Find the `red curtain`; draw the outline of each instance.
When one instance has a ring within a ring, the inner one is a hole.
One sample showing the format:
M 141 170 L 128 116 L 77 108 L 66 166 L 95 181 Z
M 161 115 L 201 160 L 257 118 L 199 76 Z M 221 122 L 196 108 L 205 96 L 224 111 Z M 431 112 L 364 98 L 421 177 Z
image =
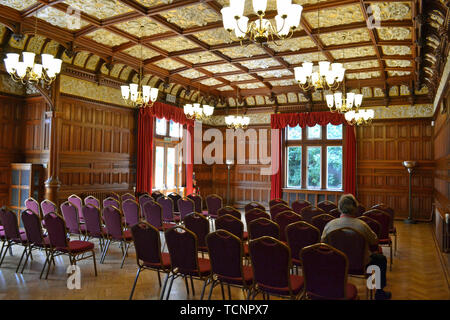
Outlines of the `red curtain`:
M 153 160 L 153 147 L 154 117 L 162 119 L 171 120 L 187 127 L 193 127 L 194 121 L 187 119 L 184 113 L 183 109 L 173 106 L 158 102 L 157 102 L 150 108 L 144 108 L 139 110 L 138 129 L 138 136 L 137 173 L 136 186 L 137 192 L 152 192 Z M 186 175 L 187 190 L 192 189 L 192 181 L 193 167 L 189 168 L 189 162 L 187 162 Z M 193 143 L 186 143 L 190 149 L 188 153 L 193 154 Z
M 318 124 L 322 126 L 330 124 L 335 125 L 344 124 L 344 132 L 345 136 L 344 147 L 345 153 L 344 157 L 345 161 L 344 166 L 344 191 L 355 195 L 356 183 L 356 141 L 354 127 L 348 125 L 343 114 L 327 112 L 312 112 L 308 113 L 297 113 L 271 114 L 272 142 L 272 162 L 273 168 L 278 166 L 278 170 L 273 170 L 271 182 L 271 199 L 282 198 L 283 177 L 282 152 L 282 139 L 284 130 L 287 126 L 294 127 L 298 125 L 303 128 L 307 126 L 312 127 Z M 273 129 L 280 129 L 277 137 L 275 139 Z

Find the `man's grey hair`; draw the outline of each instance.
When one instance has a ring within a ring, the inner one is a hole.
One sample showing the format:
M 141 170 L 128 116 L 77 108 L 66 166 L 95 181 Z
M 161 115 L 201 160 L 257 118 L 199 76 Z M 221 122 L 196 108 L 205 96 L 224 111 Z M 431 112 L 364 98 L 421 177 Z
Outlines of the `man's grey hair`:
M 344 194 L 346 195 L 342 195 L 338 203 L 338 208 L 341 213 L 351 215 L 355 215 L 358 206 L 358 202 L 355 197 L 351 194 Z

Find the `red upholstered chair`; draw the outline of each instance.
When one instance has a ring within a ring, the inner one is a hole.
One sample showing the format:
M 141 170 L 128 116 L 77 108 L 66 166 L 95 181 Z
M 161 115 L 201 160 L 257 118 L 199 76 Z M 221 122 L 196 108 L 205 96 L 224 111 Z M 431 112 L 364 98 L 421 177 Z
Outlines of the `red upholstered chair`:
M 249 223 L 248 225 L 249 239 L 253 240 L 264 236 L 268 236 L 276 239 L 280 239 L 280 228 L 278 224 L 267 218 L 257 218 Z
M 184 220 L 184 224 L 186 228 L 194 233 L 197 237 L 197 245 L 198 249 L 202 254 L 202 258 L 204 253 L 208 251 L 206 243 L 206 236 L 209 234 L 210 230 L 209 222 L 205 216 L 199 213 L 194 212 L 186 216 Z
M 46 199 L 41 202 L 41 208 L 42 216 L 44 217 L 49 213 L 54 212 L 52 213 L 57 213 L 58 211 L 56 204 L 49 200 Z M 45 224 L 45 221 L 44 222 Z
M 340 217 L 341 213 L 339 210 L 340 209 L 335 208 L 337 209 L 332 209 L 328 214 L 332 215 L 333 217 L 338 218 Z
M 183 197 L 174 192 L 171 192 L 167 197 L 171 199 L 172 199 L 173 205 L 173 211 L 175 215 L 179 215 L 178 200 L 182 198 Z
M 108 198 L 109 197 L 113 198 L 120 202 L 120 198 L 121 199 L 119 195 L 120 194 L 118 194 L 115 192 L 109 192 Z
M 92 205 L 100 209 L 101 208 L 101 204 L 99 200 L 95 197 L 90 195 L 90 196 L 85 197 L 84 202 L 85 205 Z
M 0 266 L 1 266 L 6 255 L 9 249 L 10 249 L 14 246 L 21 246 L 24 248 L 23 252 L 16 269 L 16 274 L 18 271 L 22 261 L 25 254 L 28 256 L 27 250 L 28 244 L 27 235 L 19 230 L 18 219 L 17 214 L 13 211 L 7 208 L 0 208 L 0 221 L 3 226 L 3 230 L 0 235 L 3 241 L 2 249 L 0 251 Z
M 319 243 L 303 248 L 301 251 L 300 256 L 303 263 L 303 274 L 305 282 L 305 293 L 307 299 L 336 300 L 358 300 L 357 290 L 355 286 L 348 282 L 348 260 L 345 254 L 329 245 L 323 243 Z
M 324 242 L 341 251 L 347 256 L 349 264 L 348 267 L 348 274 L 354 277 L 363 278 L 365 283 L 368 276 L 366 273 L 366 263 L 365 259 L 366 255 L 366 238 L 358 231 L 351 228 L 340 228 L 328 233 L 324 240 Z M 367 289 L 367 296 L 369 299 L 372 295 L 370 290 L 370 297 L 369 295 L 369 289 Z
M 208 215 L 208 217 L 212 219 L 216 219 L 218 216 L 218 211 L 223 205 L 223 199 L 219 196 L 215 194 L 211 194 L 213 195 L 208 195 L 206 198 L 206 203 Z
M 288 225 L 286 228 L 286 236 L 288 245 L 291 250 L 292 258 L 292 262 L 295 267 L 296 272 L 298 273 L 298 267 L 302 267 L 302 262 L 299 255 L 301 250 L 305 247 L 320 242 L 321 233 L 317 228 L 312 225 L 308 223 L 303 221 L 299 221 Z
M 68 202 L 69 202 L 77 208 L 78 213 L 79 217 L 79 221 L 83 223 L 84 219 L 82 215 L 82 210 L 83 200 L 78 196 L 74 194 L 72 194 L 72 195 L 68 197 Z
M 100 262 L 104 263 L 109 247 L 112 242 L 120 243 L 123 255 L 121 265 L 122 269 L 130 245 L 132 241 L 132 238 L 130 230 L 123 230 L 125 229 L 122 223 L 123 220 L 122 215 L 119 209 L 113 206 L 103 207 L 103 219 L 105 223 L 107 233 L 106 236 L 107 241 Z
M 140 221 L 140 210 L 139 205 L 135 200 L 131 199 L 127 199 L 122 202 L 122 210 L 125 221 L 125 226 L 130 227 L 136 224 Z
M 251 210 L 257 208 L 262 209 L 260 210 L 265 211 L 265 207 L 264 206 L 257 202 L 253 201 L 244 206 L 244 212 L 246 213 Z
M 128 193 L 124 193 L 126 194 L 121 195 L 121 200 L 123 204 L 123 201 L 128 200 L 132 200 L 136 201 L 136 197 L 132 194 Z
M 195 211 L 195 202 L 191 199 L 187 197 L 183 197 L 178 200 L 178 206 L 180 214 L 180 220 L 183 221 L 185 217 L 186 216 L 191 213 L 194 213 Z
M 33 198 L 29 198 L 25 200 L 25 207 L 30 210 L 36 214 L 40 217 L 42 218 L 42 215 L 41 215 L 39 203 Z
M 75 265 L 79 261 L 90 258 L 93 258 L 95 275 L 97 277 L 97 272 L 94 247 L 94 243 L 87 241 L 74 240 L 72 241 L 67 238 L 67 229 L 63 218 L 59 215 L 55 213 L 49 213 L 44 218 L 48 234 L 50 247 L 47 262 L 48 270 L 47 268 L 46 280 L 48 277 L 52 261 L 54 264 L 54 257 L 62 255 L 66 255 L 69 257 L 71 265 Z M 90 256 L 86 254 L 91 253 Z
M 141 213 L 140 212 L 141 217 L 144 217 L 143 209 L 146 202 L 155 202 L 154 198 L 148 195 L 148 194 L 144 194 L 140 196 L 139 195 L 138 202 L 140 207 Z
M 187 293 L 189 296 L 189 289 L 187 279 L 189 277 L 191 281 L 192 292 L 194 296 L 195 294 L 193 279 L 204 281 L 204 283 L 200 299 L 202 300 L 206 286 L 210 279 L 211 273 L 211 269 L 210 260 L 198 257 L 198 247 L 197 236 L 191 231 L 181 226 L 177 226 L 165 231 L 165 237 L 171 261 L 171 279 L 166 298 L 169 299 L 170 294 L 173 283 L 174 280 L 179 277 L 184 277 Z
M 162 300 L 170 271 L 171 265 L 170 257 L 168 253 L 161 252 L 161 247 L 159 230 L 146 222 L 142 221 L 131 227 L 131 232 L 136 253 L 136 259 L 138 268 L 136 276 L 129 299 L 132 299 L 141 270 L 151 270 L 156 271 L 158 275 L 159 285 L 161 288 L 161 281 L 160 272 L 166 273 L 166 278 L 160 295 Z
M 285 200 L 277 198 L 278 199 L 273 199 L 269 201 L 269 205 L 270 209 L 271 207 L 276 205 L 279 204 L 283 204 L 288 205 L 288 204 Z
M 281 204 L 283 203 L 270 207 L 270 211 L 271 219 L 273 220 L 276 216 L 278 214 L 284 211 L 287 211 L 292 210 L 290 207 L 285 204 Z
M 319 214 L 321 215 L 314 216 L 312 219 L 311 224 L 318 228 L 321 234 L 322 234 L 323 231 L 326 225 L 332 220 L 336 219 L 335 217 L 329 214 Z
M 216 212 L 218 213 L 218 217 L 228 214 L 233 216 L 238 219 L 241 220 L 241 212 L 235 208 L 231 206 L 226 206 L 221 208 Z
M 366 208 L 363 205 L 359 204 L 358 203 L 357 210 L 357 217 L 362 215 L 366 212 Z
M 109 206 L 112 206 L 119 209 L 120 211 L 121 206 L 120 201 L 118 199 L 111 197 L 107 197 L 107 198 L 103 200 L 103 208 L 105 208 Z
M 84 206 L 83 205 L 82 209 L 85 220 L 85 232 L 88 240 L 95 238 L 99 240 L 100 249 L 103 253 L 104 244 L 107 234 L 106 230 L 103 226 L 100 209 L 94 205 L 88 204 Z
M 370 228 L 377 236 L 379 239 L 380 237 L 382 225 L 377 221 L 367 216 L 363 215 L 357 218 L 365 222 Z M 382 248 L 377 244 L 378 245 L 370 246 L 369 245 L 369 249 L 373 252 L 378 250 L 379 253 L 382 253 Z
M 165 223 L 163 220 L 162 212 L 163 212 L 161 205 L 153 201 L 148 201 L 146 202 L 145 202 L 143 207 L 142 209 L 143 219 L 156 228 L 161 231 L 163 231 L 172 227 L 176 225 L 173 223 Z
M 287 211 L 284 211 L 280 213 L 272 220 L 279 225 L 280 229 L 280 240 L 284 242 L 286 242 L 286 228 L 289 224 L 303 220 L 301 215 L 297 214 L 291 210 Z
M 187 196 L 188 198 L 194 201 L 195 207 L 195 212 L 202 214 L 203 212 L 203 201 L 201 196 L 197 194 L 194 193 Z
M 65 221 L 66 226 L 70 234 L 77 235 L 79 240 L 81 240 L 81 235 L 85 235 L 85 226 L 84 224 L 80 224 L 80 219 L 78 209 L 74 204 L 68 201 L 67 201 L 60 205 L 62 215 Z
M 287 297 L 291 299 L 298 299 L 303 293 L 304 285 L 304 281 L 303 277 L 296 275 L 291 275 L 290 272 L 292 266 L 291 257 L 291 253 L 289 247 L 279 240 L 269 237 L 261 237 L 250 241 L 249 248 L 253 271 L 254 279 L 254 286 L 249 296 L 255 297 L 258 293 L 263 293 L 264 297 L 272 295 L 283 297 Z
M 266 212 L 256 208 L 257 209 L 253 209 L 246 213 L 245 214 L 245 219 L 247 227 L 249 226 L 251 222 L 257 219 L 262 218 L 271 219 L 270 215 Z
M 325 212 L 323 210 L 313 206 L 310 206 L 303 208 L 300 213 L 304 220 L 305 221 L 309 223 L 312 223 L 312 218 L 316 216 L 321 214 L 325 214 Z
M 152 192 L 151 197 L 155 200 L 153 201 L 157 201 L 159 198 L 164 196 L 164 194 L 159 191 L 156 191 Z
M 396 254 L 397 250 L 397 231 L 395 225 L 394 227 L 395 212 L 392 208 L 384 204 L 378 204 L 374 206 L 370 209 L 376 209 L 381 210 L 386 212 L 390 215 L 390 219 L 389 234 L 391 234 L 395 237 L 394 244 L 394 251 Z
M 292 210 L 298 214 L 300 214 L 302 209 L 311 205 L 312 204 L 308 201 L 304 200 L 297 200 L 292 203 Z
M 163 219 L 164 222 L 169 223 L 179 223 L 180 221 L 180 216 L 178 215 L 174 215 L 174 203 L 172 199 L 168 197 L 158 197 L 157 203 L 161 205 L 162 209 Z
M 365 212 L 364 215 L 377 221 L 380 223 L 381 227 L 379 238 L 379 246 L 386 246 L 390 248 L 390 270 L 392 270 L 393 259 L 392 242 L 389 234 L 390 224 L 390 216 L 387 212 L 380 210 L 376 209 L 372 209 Z
M 317 204 L 317 207 L 321 209 L 327 213 L 328 213 L 332 210 L 337 208 L 336 204 L 330 201 L 326 200 L 322 201 Z
M 253 273 L 251 267 L 243 265 L 244 250 L 242 241 L 237 237 L 231 233 L 225 230 L 218 230 L 207 235 L 206 239 L 212 271 L 212 281 L 208 300 L 210 300 L 214 287 L 218 284 L 220 284 L 222 289 L 222 296 L 225 301 L 225 296 L 223 288 L 223 283 L 227 284 L 229 298 L 231 301 L 231 295 L 230 286 L 236 286 L 248 292 L 253 283 Z M 214 275 L 217 277 L 214 279 Z

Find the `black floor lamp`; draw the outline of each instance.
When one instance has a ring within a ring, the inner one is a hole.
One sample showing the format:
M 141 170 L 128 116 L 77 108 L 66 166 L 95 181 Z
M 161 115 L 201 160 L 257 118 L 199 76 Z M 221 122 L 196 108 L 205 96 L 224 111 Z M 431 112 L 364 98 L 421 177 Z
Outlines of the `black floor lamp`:
M 409 176 L 409 214 L 408 218 L 404 220 L 404 223 L 411 224 L 415 224 L 416 222 L 412 217 L 412 182 L 411 177 L 412 179 L 412 173 L 414 168 L 417 164 L 417 162 L 415 161 L 404 161 L 403 163 L 404 167 L 408 170 Z
M 229 205 L 230 199 L 230 173 L 231 167 L 233 164 L 233 160 L 226 160 L 227 170 L 228 171 L 227 178 L 227 205 Z

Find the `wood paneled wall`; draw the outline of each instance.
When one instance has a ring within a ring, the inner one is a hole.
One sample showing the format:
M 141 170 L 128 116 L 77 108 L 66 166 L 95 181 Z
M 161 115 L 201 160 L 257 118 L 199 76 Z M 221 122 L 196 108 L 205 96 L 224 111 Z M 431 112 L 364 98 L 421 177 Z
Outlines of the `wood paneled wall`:
M 378 203 L 385 203 L 396 211 L 396 218 L 406 218 L 408 214 L 408 196 L 409 176 L 402 163 L 407 160 L 418 161 L 412 177 L 412 210 L 414 218 L 420 220 L 429 220 L 431 216 L 433 196 L 433 176 L 434 166 L 433 143 L 433 129 L 430 119 L 384 121 L 377 121 L 370 126 L 358 127 L 357 132 L 357 191 L 358 197 L 362 204 L 368 207 Z
M 135 148 L 135 110 L 106 105 L 66 96 L 61 96 L 61 101 L 58 113 L 60 118 L 59 149 L 59 178 L 61 182 L 59 196 L 61 200 L 73 193 L 79 194 L 86 193 L 115 191 L 119 192 L 132 191 L 135 184 L 135 166 L 134 162 Z

